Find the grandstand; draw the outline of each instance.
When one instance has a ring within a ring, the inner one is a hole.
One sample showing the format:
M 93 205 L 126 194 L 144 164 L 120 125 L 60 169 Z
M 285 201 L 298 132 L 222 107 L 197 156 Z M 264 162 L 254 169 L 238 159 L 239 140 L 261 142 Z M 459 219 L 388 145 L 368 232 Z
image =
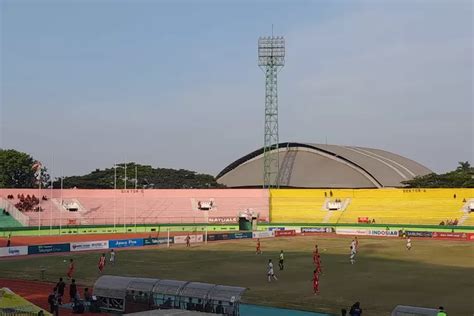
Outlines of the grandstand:
M 467 212 L 465 205 L 474 195 L 474 189 L 388 189 L 372 190 L 368 189 L 348 190 L 327 189 L 297 190 L 285 189 L 287 190 L 271 190 L 271 200 L 270 207 L 271 221 L 277 223 L 357 223 L 361 221 L 373 221 L 377 224 L 432 224 L 437 225 L 442 222 L 458 220 L 458 225 L 472 225 L 474 217 Z M 325 204 L 336 199 L 342 201 L 340 209 L 329 211 Z
M 286 223 L 337 223 L 352 224 L 369 221 L 378 224 L 424 224 L 437 225 L 444 222 L 457 220 L 458 225 L 474 226 L 474 215 L 469 213 L 469 206 L 474 200 L 474 189 L 395 189 L 274 189 L 270 190 L 258 189 L 169 190 L 83 190 L 77 189 L 53 190 L 51 199 L 51 190 L 42 191 L 49 199 L 39 201 L 42 212 L 29 211 L 23 213 L 14 208 L 18 194 L 38 196 L 40 191 L 32 189 L 4 189 L 0 191 L 0 197 L 3 207 L 9 210 L 10 216 L 0 214 L 0 227 L 37 226 L 41 220 L 41 226 L 109 225 L 138 224 L 149 224 L 236 223 L 238 214 L 246 210 L 251 210 L 259 214 L 259 222 Z M 7 199 L 8 195 L 13 195 L 15 199 Z
M 37 226 L 40 221 L 43 226 L 89 225 L 118 224 L 136 224 L 169 223 L 222 223 L 237 222 L 238 214 L 246 210 L 251 210 L 259 214 L 259 220 L 265 222 L 269 221 L 268 210 L 269 197 L 268 191 L 252 189 L 240 190 L 118 190 L 85 190 L 78 189 L 52 190 L 44 190 L 40 193 L 38 189 L 1 189 L 0 198 L 12 209 L 18 201 L 18 195 L 42 196 L 46 194 L 47 200 L 40 199 L 39 204 L 43 212 L 30 211 L 21 213 L 29 218 L 29 226 Z M 13 199 L 7 199 L 8 195 L 13 195 Z

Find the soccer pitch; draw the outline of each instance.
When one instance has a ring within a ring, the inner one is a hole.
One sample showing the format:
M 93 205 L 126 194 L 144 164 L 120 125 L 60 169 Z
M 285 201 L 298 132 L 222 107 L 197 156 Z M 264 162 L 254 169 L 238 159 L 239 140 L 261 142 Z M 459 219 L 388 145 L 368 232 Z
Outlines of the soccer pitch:
M 248 288 L 244 296 L 244 303 L 266 305 L 339 314 L 341 308 L 348 308 L 356 301 L 360 301 L 365 315 L 387 315 L 397 304 L 430 307 L 443 305 L 450 315 L 471 315 L 474 310 L 472 291 L 474 287 L 474 243 L 412 239 L 413 249 L 407 252 L 404 239 L 391 239 L 359 238 L 359 251 L 354 266 L 349 263 L 349 247 L 352 238 L 333 238 L 313 236 L 302 237 L 261 239 L 263 254 L 255 255 L 255 240 L 236 240 L 193 245 L 190 249 L 178 244 L 170 247 L 117 250 L 117 262 L 115 266 L 106 266 L 105 274 L 174 279 L 240 286 Z M 46 268 L 45 279 L 52 282 L 65 275 L 67 268 L 67 259 L 74 258 L 76 262 L 75 278 L 79 284 L 91 286 L 99 275 L 97 265 L 100 252 L 85 252 L 78 254 L 72 253 L 0 260 L 0 278 L 39 279 L 41 267 Z M 319 246 L 323 269 L 319 296 L 313 295 L 311 282 L 313 269 L 312 253 L 315 243 Z M 273 260 L 278 281 L 268 283 L 266 275 L 268 258 Z M 285 268 L 282 272 L 278 270 L 278 256 L 281 249 L 285 252 Z

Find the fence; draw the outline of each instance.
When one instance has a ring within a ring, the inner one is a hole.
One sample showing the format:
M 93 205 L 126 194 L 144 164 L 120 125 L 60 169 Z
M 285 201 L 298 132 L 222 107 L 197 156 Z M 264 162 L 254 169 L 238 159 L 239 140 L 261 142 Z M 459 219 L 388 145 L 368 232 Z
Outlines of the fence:
M 0 209 L 4 209 L 16 220 L 24 226 L 28 226 L 30 218 L 21 212 L 13 205 L 8 201 L 2 198 L 0 198 Z

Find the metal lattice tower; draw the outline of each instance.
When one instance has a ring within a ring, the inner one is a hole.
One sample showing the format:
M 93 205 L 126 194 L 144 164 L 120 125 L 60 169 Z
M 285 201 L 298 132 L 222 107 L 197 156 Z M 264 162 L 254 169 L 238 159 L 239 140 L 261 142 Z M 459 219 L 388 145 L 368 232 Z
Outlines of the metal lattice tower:
M 278 102 L 277 75 L 279 71 L 284 66 L 285 48 L 285 41 L 283 37 L 279 36 L 273 36 L 269 37 L 260 37 L 258 41 L 258 64 L 265 74 L 265 116 L 264 139 L 264 165 L 263 188 L 279 187 L 279 161 L 278 146 L 279 142 L 278 125 Z

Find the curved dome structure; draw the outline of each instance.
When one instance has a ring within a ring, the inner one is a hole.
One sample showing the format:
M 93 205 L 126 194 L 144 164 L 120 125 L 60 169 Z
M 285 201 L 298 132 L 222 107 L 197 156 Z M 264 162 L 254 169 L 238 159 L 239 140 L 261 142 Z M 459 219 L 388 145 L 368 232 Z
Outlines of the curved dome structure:
M 289 142 L 279 144 L 279 160 L 280 164 L 279 177 L 280 187 L 311 188 L 370 188 L 399 187 L 403 186 L 401 182 L 412 179 L 416 176 L 426 175 L 432 172 L 430 169 L 410 159 L 384 150 L 361 147 Z M 235 161 L 221 171 L 217 177 L 217 181 L 229 187 L 261 187 L 263 183 L 263 147 Z

